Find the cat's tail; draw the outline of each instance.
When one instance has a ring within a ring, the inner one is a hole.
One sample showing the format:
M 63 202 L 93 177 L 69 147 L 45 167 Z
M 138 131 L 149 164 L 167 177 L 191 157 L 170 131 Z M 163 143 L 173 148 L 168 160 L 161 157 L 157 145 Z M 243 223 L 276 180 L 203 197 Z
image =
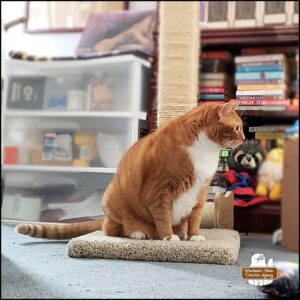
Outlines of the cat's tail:
M 99 220 L 94 220 L 83 222 L 66 224 L 50 225 L 44 225 L 22 224 L 15 226 L 15 232 L 20 234 L 27 235 L 33 237 L 39 238 L 54 239 L 69 239 L 85 234 L 98 230 L 101 230 L 104 219 Z

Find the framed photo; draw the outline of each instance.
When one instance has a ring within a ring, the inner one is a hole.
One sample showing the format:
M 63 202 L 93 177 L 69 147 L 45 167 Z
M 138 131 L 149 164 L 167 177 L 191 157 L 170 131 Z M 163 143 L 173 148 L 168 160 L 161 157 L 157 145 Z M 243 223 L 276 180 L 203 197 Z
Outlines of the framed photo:
M 25 24 L 25 31 L 29 33 L 62 32 L 82 32 L 89 17 L 93 13 L 108 12 L 113 11 L 128 10 L 128 1 L 27 1 L 26 8 L 26 17 L 27 21 Z

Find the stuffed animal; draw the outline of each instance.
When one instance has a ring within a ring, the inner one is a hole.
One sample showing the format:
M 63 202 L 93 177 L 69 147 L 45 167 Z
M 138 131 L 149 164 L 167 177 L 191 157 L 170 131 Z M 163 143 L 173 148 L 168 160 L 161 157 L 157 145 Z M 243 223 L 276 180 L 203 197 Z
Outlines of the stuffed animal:
M 229 169 L 234 170 L 237 172 L 245 172 L 252 176 L 256 175 L 260 166 L 264 159 L 265 153 L 263 149 L 260 145 L 256 140 L 246 140 L 240 145 L 232 150 L 229 157 L 228 162 Z
M 261 165 L 258 171 L 258 184 L 256 188 L 256 193 L 261 196 L 268 196 L 270 201 L 279 201 L 281 197 L 281 193 L 282 185 L 281 183 L 283 175 L 283 148 L 275 148 L 268 152 L 265 161 Z
M 229 170 L 225 174 L 227 182 L 227 190 L 232 191 L 234 195 L 234 205 L 242 207 L 256 205 L 263 202 L 268 201 L 268 196 L 260 196 L 256 194 L 255 190 L 257 182 L 257 173 L 259 168 L 263 161 L 265 154 L 264 150 L 256 140 L 246 140 L 240 145 L 232 150 L 228 159 L 228 164 Z

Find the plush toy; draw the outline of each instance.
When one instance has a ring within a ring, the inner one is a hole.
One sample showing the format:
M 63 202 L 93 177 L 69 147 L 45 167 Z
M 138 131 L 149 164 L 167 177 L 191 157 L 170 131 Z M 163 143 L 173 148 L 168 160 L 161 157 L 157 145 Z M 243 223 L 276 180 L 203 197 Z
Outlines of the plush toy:
M 256 193 L 261 196 L 268 196 L 270 201 L 279 201 L 281 197 L 281 193 L 282 185 L 281 183 L 283 175 L 283 149 L 279 148 L 275 148 L 268 152 L 265 161 L 261 165 L 258 171 L 258 183 L 256 189 Z
M 227 190 L 232 191 L 234 195 L 234 205 L 237 206 L 243 207 L 256 205 L 263 202 L 268 201 L 268 196 L 260 196 L 256 194 L 255 190 L 257 182 L 257 173 L 259 168 L 263 161 L 265 154 L 264 150 L 256 140 L 246 140 L 240 145 L 232 150 L 228 159 L 228 164 L 229 170 L 225 174 L 227 182 Z
M 232 150 L 229 157 L 228 161 L 228 165 L 229 169 L 234 170 L 237 172 L 245 172 L 252 176 L 256 175 L 259 168 L 265 157 L 265 153 L 263 149 L 260 145 L 256 140 L 246 140 L 240 145 Z

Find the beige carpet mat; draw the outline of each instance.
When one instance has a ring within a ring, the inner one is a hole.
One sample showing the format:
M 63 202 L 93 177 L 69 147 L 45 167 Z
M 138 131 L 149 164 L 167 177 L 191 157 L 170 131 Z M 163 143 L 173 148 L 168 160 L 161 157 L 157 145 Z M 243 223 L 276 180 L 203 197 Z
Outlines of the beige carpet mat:
M 207 240 L 199 242 L 191 241 L 176 241 L 172 242 L 156 240 L 138 240 L 126 238 L 112 237 L 104 236 L 102 232 L 98 231 L 75 238 L 71 239 L 68 244 L 68 256 L 78 258 L 93 258 L 116 259 L 120 259 L 144 261 L 167 262 L 226 264 L 233 264 L 237 261 L 240 247 L 240 237 L 238 231 L 227 229 L 201 229 L 201 233 Z

